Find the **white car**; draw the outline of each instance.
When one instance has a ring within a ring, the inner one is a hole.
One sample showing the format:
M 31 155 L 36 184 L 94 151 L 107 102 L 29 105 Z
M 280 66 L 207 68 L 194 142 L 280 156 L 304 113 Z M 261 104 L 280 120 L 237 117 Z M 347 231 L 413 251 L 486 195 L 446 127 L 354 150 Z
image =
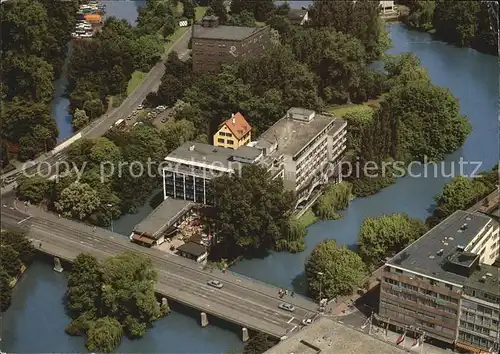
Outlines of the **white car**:
M 223 285 L 220 281 L 216 280 L 210 280 L 206 283 L 209 285 L 218 289 L 220 289 L 224 286 Z
M 138 110 L 142 110 L 144 107 L 142 104 L 138 106 L 137 109 Z
M 312 323 L 311 319 L 303 319 L 302 322 L 302 324 L 306 326 Z
M 164 111 L 166 108 L 166 107 L 161 105 L 161 106 L 156 107 L 156 110 L 160 111 Z
M 288 303 L 281 303 L 279 306 L 279 308 L 290 312 L 294 312 L 295 311 L 295 307 L 292 305 Z

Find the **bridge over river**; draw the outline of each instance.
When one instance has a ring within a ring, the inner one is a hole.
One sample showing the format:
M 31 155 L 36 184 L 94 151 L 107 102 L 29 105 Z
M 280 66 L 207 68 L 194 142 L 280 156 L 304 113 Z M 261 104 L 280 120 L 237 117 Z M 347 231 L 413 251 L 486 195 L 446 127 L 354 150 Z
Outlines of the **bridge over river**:
M 99 228 L 94 231 L 92 227 L 45 212 L 38 208 L 27 207 L 23 212 L 5 204 L 2 208 L 2 228 L 16 228 L 28 231 L 29 237 L 42 243 L 41 251 L 52 256 L 71 262 L 77 255 L 83 252 L 89 253 L 101 260 L 126 251 L 138 252 L 151 258 L 158 273 L 157 292 L 167 298 L 200 311 L 202 325 L 206 325 L 206 314 L 215 316 L 246 328 L 243 332 L 243 338 L 246 339 L 247 330 L 253 330 L 265 333 L 277 338 L 287 336 L 300 328 L 303 319 L 312 318 L 317 315 L 318 306 L 311 300 L 297 295 L 293 297 L 289 295 L 282 299 L 278 297 L 278 288 L 271 285 L 258 282 L 228 271 L 224 273 L 218 270 L 205 270 L 193 261 L 171 254 L 133 244 L 124 236 Z M 293 304 L 296 310 L 292 313 L 277 308 L 284 301 Z M 208 280 L 220 280 L 224 285 L 222 289 L 216 289 L 207 285 Z

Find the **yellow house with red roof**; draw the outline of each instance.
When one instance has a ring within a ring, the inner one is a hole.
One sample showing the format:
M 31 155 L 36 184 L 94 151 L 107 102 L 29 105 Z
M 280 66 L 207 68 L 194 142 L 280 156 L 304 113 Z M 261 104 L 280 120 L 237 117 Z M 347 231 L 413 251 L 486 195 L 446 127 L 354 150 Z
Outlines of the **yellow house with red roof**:
M 252 128 L 241 113 L 237 113 L 232 115 L 232 117 L 224 122 L 219 126 L 219 130 L 214 134 L 213 139 L 213 145 L 218 147 L 222 147 L 226 148 L 235 149 L 248 144 L 251 140 L 251 132 Z

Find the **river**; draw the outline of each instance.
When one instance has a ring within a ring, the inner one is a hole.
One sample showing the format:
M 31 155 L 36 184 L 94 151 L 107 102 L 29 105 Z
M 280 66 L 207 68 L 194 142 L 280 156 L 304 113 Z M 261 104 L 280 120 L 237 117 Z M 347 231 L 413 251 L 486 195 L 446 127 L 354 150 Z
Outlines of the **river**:
M 474 129 L 461 149 L 445 159 L 446 174 L 452 175 L 451 166 L 462 158 L 466 161 L 476 161 L 481 163 L 481 170 L 490 169 L 498 161 L 497 104 L 499 95 L 497 58 L 476 52 L 466 48 L 458 48 L 432 40 L 428 34 L 408 31 L 401 25 L 392 25 L 389 32 L 394 46 L 389 53 L 413 52 L 419 57 L 434 83 L 449 88 L 456 97 L 460 99 L 462 113 L 468 116 Z M 259 259 L 244 260 L 233 267 L 233 271 L 283 287 L 294 288 L 296 292 L 304 293 L 305 289 L 302 277 L 305 262 L 313 247 L 324 238 L 335 238 L 340 244 L 353 245 L 356 241 L 360 225 L 365 218 L 395 212 L 404 212 L 413 217 L 425 218 L 433 206 L 433 198 L 451 177 L 431 176 L 417 178 L 406 177 L 372 197 L 355 199 L 339 220 L 319 222 L 309 227 L 306 239 L 307 249 L 299 254 L 271 253 Z M 2 348 L 3 352 L 85 352 L 83 339 L 66 336 L 63 330 L 69 320 L 65 314 L 61 302 L 66 286 L 65 275 L 53 272 L 49 264 L 35 263 L 27 272 L 15 290 L 13 304 L 3 318 Z M 157 322 L 143 339 L 135 341 L 123 340 L 117 351 L 122 352 L 220 353 L 229 349 L 240 351 L 242 347 L 237 330 L 213 326 L 202 329 L 198 326 L 198 317 L 184 313 L 175 312 L 169 316 Z M 129 234 L 133 226 L 151 209 L 147 204 L 137 214 L 125 217 L 115 223 L 115 230 L 125 235 Z M 128 2 L 117 2 L 122 13 Z M 465 172 L 471 173 L 474 166 L 465 166 Z

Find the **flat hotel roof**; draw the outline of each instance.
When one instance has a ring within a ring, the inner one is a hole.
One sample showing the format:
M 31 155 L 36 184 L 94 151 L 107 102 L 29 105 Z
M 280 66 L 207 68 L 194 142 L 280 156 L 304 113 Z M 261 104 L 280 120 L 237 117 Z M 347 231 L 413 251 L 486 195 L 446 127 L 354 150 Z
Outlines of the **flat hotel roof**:
M 348 354 L 381 353 L 386 354 L 401 354 L 406 351 L 392 344 L 386 343 L 367 334 L 341 324 L 330 319 L 322 317 L 285 340 L 265 352 L 265 354 Z
M 272 144 L 278 142 L 278 154 L 294 155 L 296 154 L 333 121 L 336 120 L 340 123 L 345 123 L 344 121 L 332 116 L 323 115 L 316 113 L 314 118 L 309 122 L 289 118 L 285 116 L 278 121 L 260 136 L 258 140 L 261 141 L 265 141 Z M 343 125 L 341 124 L 339 128 Z
M 443 265 L 448 257 L 456 253 L 458 246 L 466 247 L 473 239 L 491 220 L 488 216 L 475 212 L 457 211 L 433 228 L 390 260 L 387 264 L 406 269 L 418 273 L 462 285 L 467 279 L 467 277 L 451 272 L 443 270 Z M 442 249 L 443 251 L 441 255 L 436 254 Z

